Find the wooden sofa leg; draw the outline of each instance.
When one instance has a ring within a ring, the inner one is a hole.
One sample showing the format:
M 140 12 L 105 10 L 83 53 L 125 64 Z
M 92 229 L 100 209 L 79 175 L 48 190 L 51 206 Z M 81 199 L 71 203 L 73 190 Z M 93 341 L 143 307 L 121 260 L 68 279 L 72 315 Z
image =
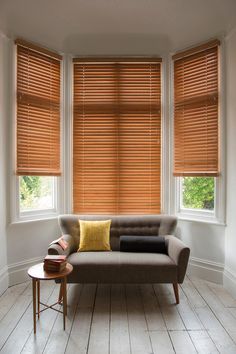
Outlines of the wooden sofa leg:
M 179 296 L 178 283 L 173 283 L 173 287 L 176 301 L 176 304 L 179 304 Z

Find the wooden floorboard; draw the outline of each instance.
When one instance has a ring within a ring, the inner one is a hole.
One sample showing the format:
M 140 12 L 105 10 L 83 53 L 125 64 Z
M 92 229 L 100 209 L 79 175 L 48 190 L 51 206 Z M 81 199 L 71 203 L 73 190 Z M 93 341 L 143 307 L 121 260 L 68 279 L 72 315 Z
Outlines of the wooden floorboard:
M 159 303 L 162 314 L 167 328 L 167 330 L 184 330 L 186 329 L 177 308 L 173 294 L 170 291 L 168 286 L 166 285 L 160 284 L 162 285 L 157 284 L 159 285 L 154 285 L 154 289 L 156 294 L 157 299 Z
M 131 353 L 142 354 L 149 354 L 153 352 L 152 347 L 150 336 L 148 330 L 147 321 L 145 315 L 142 301 L 141 296 L 138 285 L 126 285 L 127 312 L 128 316 L 129 330 L 130 339 Z
M 71 331 L 76 311 L 81 291 L 83 285 L 77 284 L 70 285 L 68 292 L 68 307 L 67 311 L 66 328 L 64 332 L 63 327 L 62 315 L 58 313 L 51 332 L 50 333 L 48 340 L 43 352 L 49 354 L 54 354 L 64 353 L 66 349 L 67 344 Z
M 236 301 L 222 286 L 192 277 L 186 277 L 185 281 L 179 288 L 180 304 L 176 306 L 172 284 L 137 284 L 133 285 L 115 284 L 100 285 L 92 284 L 74 284 L 68 285 L 68 313 L 65 332 L 63 329 L 62 314 L 49 310 L 43 312 L 37 322 L 37 334 L 33 334 L 32 309 L 32 291 L 30 281 L 10 288 L 0 297 L 0 353 L 9 354 L 28 353 L 107 354 L 188 354 L 194 353 L 207 354 L 213 353 L 236 354 Z M 59 288 L 54 282 L 41 282 L 41 296 L 43 301 L 50 304 L 57 300 Z
M 40 318 L 40 319 L 37 323 L 37 333 L 35 336 L 32 330 L 30 335 L 25 343 L 25 344 L 22 350 L 22 353 L 26 354 L 35 353 L 42 353 L 47 343 L 50 334 L 54 325 L 54 323 L 57 317 L 57 312 L 51 310 L 47 310 L 43 312 L 42 311 Z M 47 304 L 51 304 L 56 302 L 58 298 L 59 289 L 59 285 L 55 285 L 54 280 L 53 282 L 52 281 L 53 285 L 54 285 L 53 290 L 50 296 L 46 302 Z M 32 322 L 31 324 L 31 329 L 32 327 Z
M 131 354 L 131 349 L 129 333 L 129 327 L 127 311 L 127 305 L 125 293 L 125 285 L 112 285 L 111 290 L 111 307 L 110 330 L 110 354 Z
M 166 325 L 163 316 L 152 285 L 150 284 L 146 284 L 144 285 L 140 285 L 139 287 L 140 289 L 144 312 L 146 318 L 148 330 L 150 331 L 163 330 L 167 330 Z
M 9 311 L 11 308 L 15 303 L 17 299 L 25 290 L 29 285 L 29 282 L 20 284 L 13 286 L 8 288 L 5 292 L 0 298 L 0 321 L 2 320 Z
M 6 342 L 2 348 L 2 353 L 10 353 L 15 351 L 16 353 L 20 353 L 22 350 L 25 344 L 26 340 L 30 336 L 33 331 L 32 330 L 32 302 L 27 308 L 20 320 L 17 324 Z M 42 301 L 47 303 L 50 296 L 53 291 L 55 284 L 53 283 L 47 284 L 42 282 L 41 287 L 41 297 Z
M 8 312 L 1 321 L 0 324 L 0 347 L 1 351 L 5 343 L 9 338 L 11 334 L 14 330 L 22 318 L 27 309 L 30 305 L 32 301 L 32 296 L 30 284 L 28 284 L 28 285 L 22 294 L 19 295 L 15 301 L 14 305 L 12 306 Z
M 110 330 L 110 305 L 111 285 L 98 285 L 96 296 L 94 309 L 92 321 L 89 341 L 88 346 L 88 354 L 109 354 Z
M 94 284 L 85 284 L 82 289 L 79 300 L 77 310 L 75 315 L 73 324 L 72 329 L 68 341 L 66 351 L 67 354 L 76 354 L 74 353 L 86 354 L 88 347 L 92 321 L 95 302 L 97 286 Z
M 159 331 L 150 331 L 150 335 L 153 351 L 154 354 L 160 354 L 158 353 L 165 354 L 171 354 L 175 353 L 174 349 L 170 336 L 169 332 L 167 330 L 163 331 Z

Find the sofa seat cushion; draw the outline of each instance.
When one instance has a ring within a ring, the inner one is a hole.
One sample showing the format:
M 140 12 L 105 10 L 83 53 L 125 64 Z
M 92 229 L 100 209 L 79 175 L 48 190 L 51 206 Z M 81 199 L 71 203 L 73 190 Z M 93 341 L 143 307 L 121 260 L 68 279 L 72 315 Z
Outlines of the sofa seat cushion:
M 73 271 L 68 278 L 68 282 L 89 283 L 170 283 L 177 282 L 177 266 L 168 255 L 151 253 L 135 253 L 114 251 L 112 252 L 90 252 L 72 253 L 67 259 L 73 266 Z

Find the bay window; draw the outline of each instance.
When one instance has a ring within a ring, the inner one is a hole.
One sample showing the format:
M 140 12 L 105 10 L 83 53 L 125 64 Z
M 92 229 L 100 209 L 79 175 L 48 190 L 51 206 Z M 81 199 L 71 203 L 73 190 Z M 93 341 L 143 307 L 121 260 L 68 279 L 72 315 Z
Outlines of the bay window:
M 61 176 L 60 145 L 60 134 L 61 80 L 61 61 L 62 57 L 55 53 L 36 46 L 22 40 L 16 40 L 17 65 L 16 96 L 17 100 L 16 115 L 16 175 L 19 176 L 17 182 L 18 208 L 18 217 L 34 214 L 44 214 L 48 212 L 53 213 L 57 208 L 57 199 L 56 194 L 57 176 Z
M 183 52 L 179 52 L 173 56 L 174 90 L 174 176 L 178 178 L 176 185 L 178 194 L 177 199 L 177 210 L 180 214 L 197 215 L 204 215 L 208 217 L 216 218 L 216 194 L 218 194 L 219 180 L 221 174 L 220 157 L 220 144 L 219 89 L 219 41 L 215 40 L 208 43 Z
M 16 40 L 17 73 L 16 78 L 16 169 L 15 178 L 18 219 L 35 218 L 51 214 L 56 215 L 59 211 L 59 200 L 62 192 L 59 186 L 60 177 L 63 172 L 61 166 L 61 149 L 68 170 L 64 175 L 65 184 L 71 186 L 71 192 L 63 209 L 69 212 L 89 214 L 156 214 L 174 210 L 173 205 L 168 205 L 167 200 L 174 200 L 168 195 L 171 182 L 169 164 L 170 160 L 168 145 L 173 142 L 173 171 L 175 187 L 175 214 L 187 215 L 189 219 L 204 216 L 217 219 L 219 215 L 218 206 L 223 199 L 223 188 L 222 169 L 220 155 L 221 139 L 219 63 L 219 41 L 215 40 L 192 49 L 177 53 L 172 57 L 173 69 L 173 139 L 169 140 L 169 118 L 162 108 L 169 101 L 162 94 L 163 81 L 166 86 L 166 72 L 162 73 L 162 60 L 158 58 L 76 58 L 72 61 L 66 60 L 66 78 L 62 79 L 62 56 L 22 40 Z M 63 147 L 61 148 L 61 118 L 63 106 L 67 107 L 63 111 L 66 134 L 63 138 Z M 62 101 L 61 87 L 64 79 L 66 93 Z M 70 118 L 70 96 L 73 103 L 73 111 Z M 162 205 L 163 195 L 166 205 Z

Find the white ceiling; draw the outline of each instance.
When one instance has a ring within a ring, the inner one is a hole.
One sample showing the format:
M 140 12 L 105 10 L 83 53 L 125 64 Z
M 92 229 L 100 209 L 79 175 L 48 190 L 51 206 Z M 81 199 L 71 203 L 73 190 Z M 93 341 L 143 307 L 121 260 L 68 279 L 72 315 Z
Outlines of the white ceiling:
M 177 50 L 215 37 L 226 33 L 236 25 L 236 0 L 0 0 L 0 30 L 11 38 L 20 37 L 43 45 L 58 51 L 80 55 L 163 55 L 168 52 Z

